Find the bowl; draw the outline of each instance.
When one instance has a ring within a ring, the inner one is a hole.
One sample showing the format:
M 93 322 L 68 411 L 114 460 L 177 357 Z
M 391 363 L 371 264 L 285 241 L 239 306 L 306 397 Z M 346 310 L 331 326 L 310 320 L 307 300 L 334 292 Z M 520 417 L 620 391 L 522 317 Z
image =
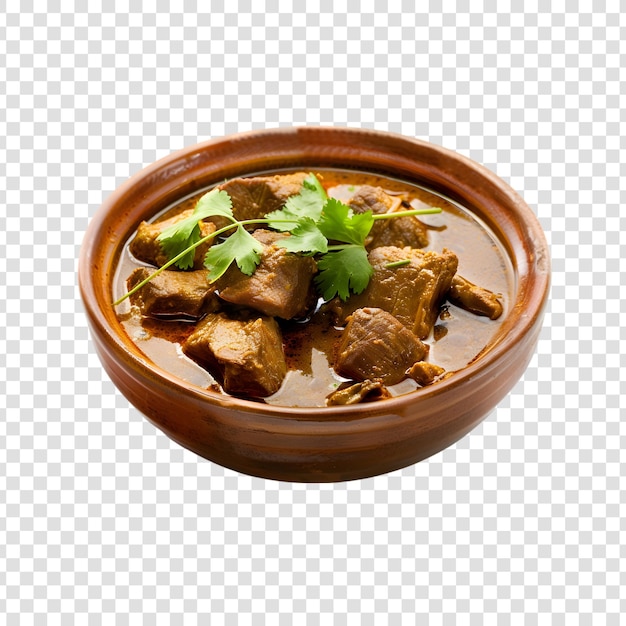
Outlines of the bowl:
M 550 264 L 546 238 L 533 212 L 516 192 L 485 167 L 443 147 L 400 135 L 364 129 L 320 127 L 294 127 L 245 132 L 187 147 L 141 170 L 109 196 L 91 220 L 82 243 L 78 273 L 80 290 L 94 344 L 105 371 L 122 394 L 153 424 L 180 445 L 217 464 L 250 475 L 272 479 L 303 482 L 344 481 L 374 476 L 412 465 L 448 447 L 474 429 L 510 391 L 523 374 L 535 350 L 549 290 Z M 280 407 L 228 396 L 186 383 L 152 363 L 126 335 L 112 305 L 112 284 L 117 261 L 124 246 L 141 221 L 149 219 L 179 199 L 233 177 L 293 168 L 310 169 L 339 168 L 381 174 L 424 186 L 463 205 L 491 229 L 509 258 L 514 286 L 508 313 L 492 341 L 470 365 L 447 379 L 414 392 L 377 402 L 339 407 L 301 408 Z

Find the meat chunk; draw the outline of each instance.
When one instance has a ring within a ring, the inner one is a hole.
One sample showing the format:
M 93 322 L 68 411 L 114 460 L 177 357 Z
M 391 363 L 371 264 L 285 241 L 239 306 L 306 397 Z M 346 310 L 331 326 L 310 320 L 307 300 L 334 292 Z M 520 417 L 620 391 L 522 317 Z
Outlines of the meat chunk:
M 366 306 L 380 308 L 390 313 L 419 338 L 424 339 L 428 336 L 438 316 L 439 307 L 450 287 L 458 265 L 458 260 L 455 254 L 445 249 L 440 254 L 433 251 L 425 251 L 407 247 L 401 248 L 389 246 L 376 248 L 368 253 L 369 262 L 374 267 L 374 273 L 366 289 L 360 294 L 351 296 L 345 303 L 335 302 L 333 306 L 338 311 L 340 319 L 344 320 L 353 311 Z M 404 263 L 403 265 L 388 267 L 395 263 Z
M 303 317 L 315 302 L 315 293 L 312 278 L 317 269 L 313 258 L 292 254 L 275 244 L 289 235 L 262 230 L 257 230 L 252 235 L 264 245 L 260 263 L 253 274 L 249 276 L 244 274 L 234 265 L 218 280 L 219 297 L 230 303 L 254 309 L 266 315 L 289 319 Z
M 391 196 L 385 192 L 382 188 L 368 185 L 360 185 L 356 187 L 354 192 L 347 203 L 355 213 L 362 213 L 368 210 L 375 214 L 381 214 L 398 208 L 401 202 L 399 198 Z
M 496 294 L 484 288 L 477 286 L 461 276 L 456 275 L 453 280 L 449 291 L 447 297 L 450 302 L 466 310 L 478 315 L 485 316 L 492 320 L 498 319 L 501 315 L 503 311 L 503 307 Z
M 424 360 L 430 348 L 420 340 L 391 314 L 381 309 L 366 307 L 355 311 L 350 317 L 341 339 L 334 365 L 335 371 L 340 375 L 354 380 L 379 379 L 385 384 L 390 385 L 397 383 L 406 378 L 406 372 L 415 362 Z
M 308 174 L 304 172 L 300 172 L 292 174 L 263 177 L 237 178 L 228 181 L 220 186 L 221 190 L 226 191 L 231 197 L 234 217 L 238 220 L 258 219 L 273 211 L 281 208 L 289 197 L 300 192 L 304 180 Z
M 159 267 L 165 264 L 169 259 L 157 238 L 164 229 L 188 217 L 193 213 L 193 208 L 179 214 L 169 219 L 157 222 L 141 222 L 135 235 L 128 248 L 135 258 L 146 263 Z M 211 240 L 195 248 L 193 269 L 202 269 L 205 255 L 212 242 Z M 215 223 L 200 221 L 200 231 L 201 237 L 208 236 L 216 230 Z M 174 271 L 178 268 L 171 266 Z
M 220 304 L 214 294 L 216 288 L 209 283 L 206 270 L 200 270 L 188 272 L 178 272 L 165 270 L 151 280 L 130 297 L 131 304 L 138 306 L 144 316 L 159 318 L 183 318 L 197 320 L 205 313 L 216 310 Z M 153 273 L 149 268 L 136 268 L 127 280 L 127 287 L 129 291 Z
M 416 381 L 419 385 L 424 386 L 431 384 L 438 378 L 445 373 L 445 369 L 433 363 L 425 361 L 420 361 L 413 364 L 407 372 L 408 376 Z
M 428 245 L 429 241 L 427 230 L 425 226 L 415 216 L 406 216 L 387 220 L 376 221 L 374 227 L 381 226 L 381 228 L 377 229 L 367 247 L 369 249 L 377 247 L 388 246 L 420 248 L 424 248 Z
M 380 380 L 375 381 L 370 380 L 354 383 L 345 383 L 326 397 L 326 406 L 348 405 L 374 401 L 391 397 L 389 390 L 383 384 Z
M 428 235 L 426 226 L 413 216 L 408 216 L 386 220 L 379 220 L 375 222 L 365 243 L 368 249 L 384 246 L 388 246 L 422 248 L 428 245 Z M 388 194 L 381 188 L 367 185 L 359 186 L 348 203 L 355 213 L 361 213 L 370 210 L 375 214 L 392 213 L 402 209 L 400 198 Z
M 223 387 L 224 391 L 230 394 L 253 397 L 267 397 L 279 390 L 287 371 L 282 345 L 282 337 L 277 322 L 272 318 L 261 316 L 237 319 L 228 317 L 223 313 L 209 313 L 200 323 L 195 331 L 182 345 L 183 353 L 213 374 Z

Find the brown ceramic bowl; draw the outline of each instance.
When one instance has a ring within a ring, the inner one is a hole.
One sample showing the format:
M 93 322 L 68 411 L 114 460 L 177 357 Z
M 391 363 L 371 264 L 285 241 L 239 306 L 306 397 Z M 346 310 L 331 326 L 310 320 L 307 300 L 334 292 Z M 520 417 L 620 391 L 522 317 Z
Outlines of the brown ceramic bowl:
M 440 451 L 460 439 L 488 415 L 521 377 L 536 347 L 549 287 L 549 256 L 545 237 L 533 212 L 509 186 L 485 168 L 449 150 L 414 139 L 381 132 L 346 128 L 298 127 L 248 132 L 192 146 L 165 158 L 139 172 L 108 198 L 89 225 L 82 247 L 79 268 L 79 284 L 95 346 L 107 374 L 127 399 L 167 436 L 206 459 L 247 474 L 281 480 L 315 482 L 348 480 L 373 476 L 413 464 Z M 415 392 L 382 401 L 351 406 L 307 409 L 278 407 L 225 396 L 186 383 L 153 364 L 125 334 L 112 306 L 112 279 L 121 250 L 138 225 L 182 197 L 232 177 L 289 168 L 308 168 L 336 167 L 386 175 L 416 183 L 452 198 L 470 210 L 491 228 L 509 256 L 514 274 L 514 292 L 507 316 L 493 341 L 475 362 L 448 379 Z

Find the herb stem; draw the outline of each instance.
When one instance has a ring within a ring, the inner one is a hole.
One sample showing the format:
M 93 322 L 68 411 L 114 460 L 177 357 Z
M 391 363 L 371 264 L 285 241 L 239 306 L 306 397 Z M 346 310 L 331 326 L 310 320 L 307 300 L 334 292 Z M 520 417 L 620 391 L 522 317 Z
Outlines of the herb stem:
M 116 306 L 122 303 L 126 299 L 135 293 L 145 285 L 188 253 L 204 243 L 217 236 L 221 233 L 234 227 L 237 224 L 231 224 L 206 236 L 187 248 L 171 259 L 142 281 L 124 295 L 114 302 L 112 306 Z
M 213 232 L 199 240 L 168 261 L 139 283 L 132 289 L 113 303 L 113 307 L 120 304 L 126 299 L 141 289 L 141 288 L 183 257 L 190 251 L 195 249 L 208 241 L 237 226 L 237 221 Z
M 373 214 L 373 219 L 376 220 L 394 219 L 400 217 L 413 216 L 431 214 L 437 214 L 442 212 L 442 209 L 437 207 L 431 207 L 433 208 L 419 209 L 409 210 L 378 214 Z
M 236 227 L 241 226 L 257 224 L 267 224 L 269 220 L 264 218 L 239 221 L 235 221 L 213 232 L 194 243 L 160 267 L 125 294 L 114 302 L 111 306 L 116 306 L 138 291 L 146 284 L 162 273 L 165 270 L 174 264 L 188 253 L 205 243 Z M 271 220 L 274 222 L 293 222 L 293 220 L 278 220 Z
M 396 268 L 400 267 L 405 266 L 411 263 L 411 259 L 403 259 L 394 262 L 390 262 L 386 264 L 385 263 L 385 268 L 390 269 Z

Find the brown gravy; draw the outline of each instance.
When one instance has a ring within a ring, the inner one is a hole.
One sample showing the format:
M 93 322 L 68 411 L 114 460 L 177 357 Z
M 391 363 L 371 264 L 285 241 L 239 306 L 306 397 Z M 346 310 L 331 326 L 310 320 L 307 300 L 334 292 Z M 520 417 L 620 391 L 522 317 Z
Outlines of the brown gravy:
M 420 216 L 421 221 L 430 226 L 428 248 L 439 252 L 445 247 L 453 251 L 459 258 L 458 273 L 474 283 L 500 294 L 505 312 L 497 321 L 474 315 L 446 302 L 433 333 L 426 341 L 430 346 L 429 360 L 449 372 L 461 369 L 474 359 L 490 341 L 506 316 L 512 288 L 513 273 L 508 257 L 494 235 L 471 213 L 452 201 L 425 189 L 398 180 L 371 174 L 336 170 L 314 170 L 327 190 L 337 186 L 366 184 L 381 187 L 390 194 L 404 194 L 413 208 L 440 207 L 443 213 Z M 289 371 L 281 389 L 275 394 L 263 400 L 269 404 L 295 406 L 325 406 L 325 397 L 343 381 L 329 365 L 341 330 L 334 327 L 330 316 L 315 317 L 315 322 L 281 322 L 285 353 Z M 142 318 L 126 299 L 118 308 L 119 318 L 128 335 L 148 358 L 160 367 L 193 385 L 219 390 L 219 386 L 212 375 L 182 353 L 180 345 L 193 330 L 194 324 L 183 322 L 160 321 Z M 116 271 L 113 296 L 116 300 L 126 292 L 126 279 L 136 267 L 143 265 L 130 254 L 126 244 Z M 205 190 L 169 208 L 154 219 L 159 219 L 193 207 Z M 393 396 L 419 389 L 411 378 L 389 388 Z

